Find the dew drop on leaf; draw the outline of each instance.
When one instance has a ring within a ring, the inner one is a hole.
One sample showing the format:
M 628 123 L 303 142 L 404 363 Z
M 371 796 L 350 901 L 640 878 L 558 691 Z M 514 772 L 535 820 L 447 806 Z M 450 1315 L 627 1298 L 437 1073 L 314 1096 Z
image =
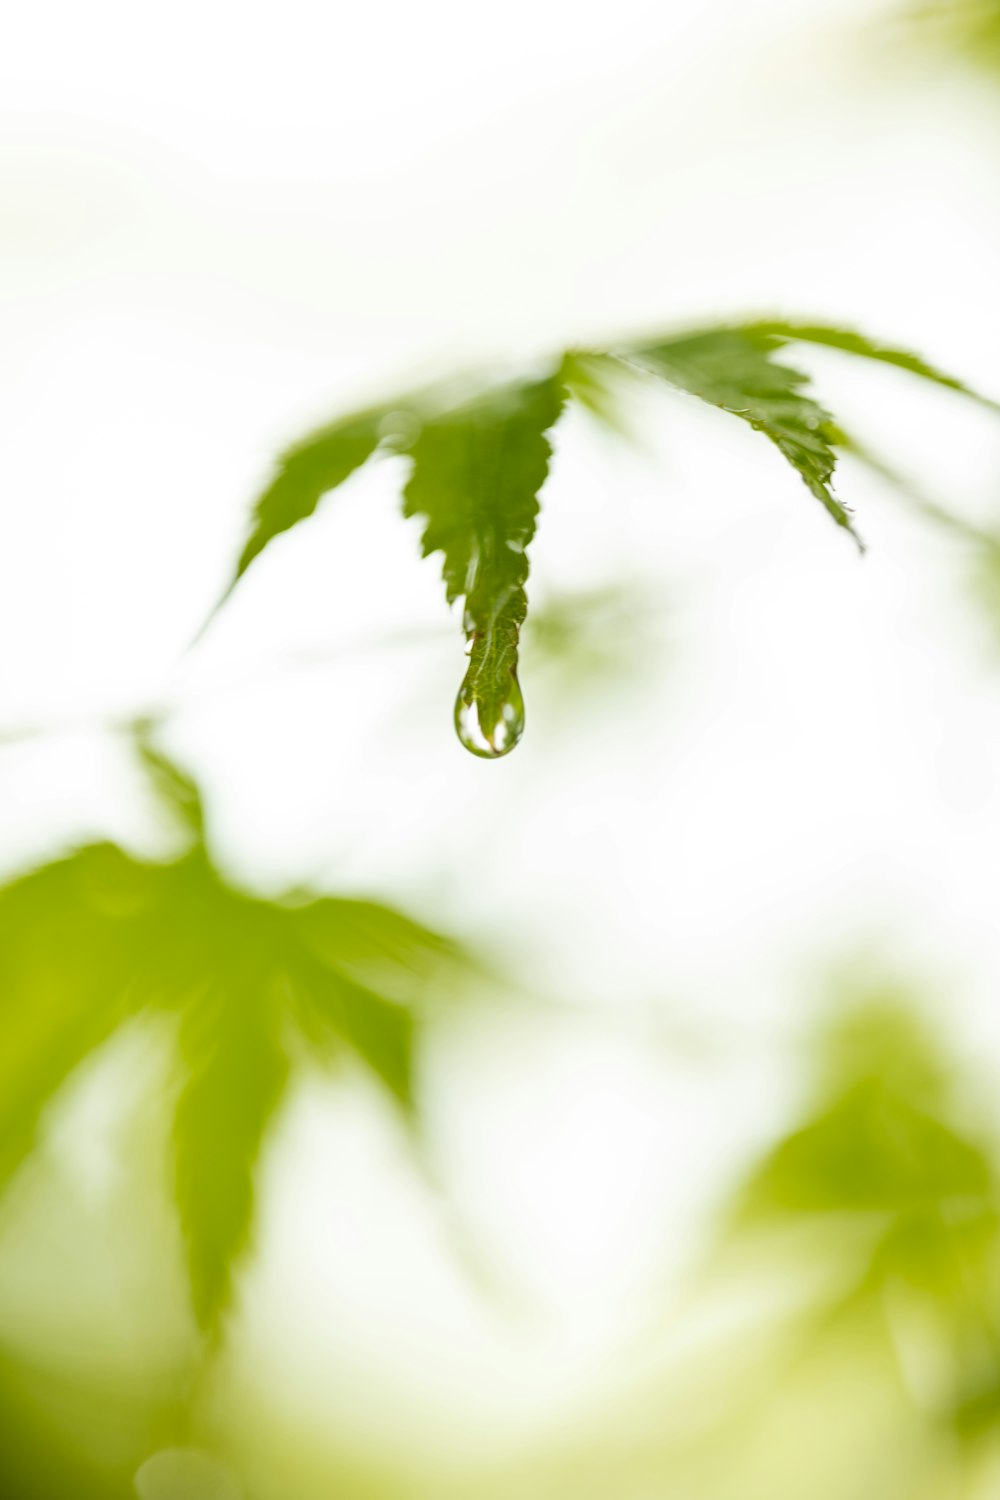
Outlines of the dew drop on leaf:
M 525 722 L 524 701 L 516 675 L 511 672 L 506 697 L 500 702 L 493 696 L 484 697 L 478 690 L 478 674 L 474 664 L 466 675 L 456 700 L 454 718 L 457 735 L 464 747 L 478 757 L 492 759 L 503 757 L 516 746 L 523 734 Z

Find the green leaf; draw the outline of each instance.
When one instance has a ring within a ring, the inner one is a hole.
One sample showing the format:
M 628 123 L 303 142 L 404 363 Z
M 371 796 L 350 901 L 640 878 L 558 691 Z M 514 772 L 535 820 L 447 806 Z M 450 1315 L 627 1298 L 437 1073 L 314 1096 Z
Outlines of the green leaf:
M 408 1113 L 414 1110 L 413 1057 L 417 1029 L 412 1006 L 425 996 L 430 985 L 470 973 L 471 965 L 459 946 L 392 909 L 371 901 L 340 899 L 317 900 L 292 912 L 300 946 L 294 981 L 304 1008 L 303 1025 L 325 1051 L 344 1042 L 378 1076 Z
M 523 729 L 523 704 L 517 679 L 519 633 L 526 615 L 527 549 L 533 537 L 539 507 L 537 497 L 547 475 L 551 450 L 547 434 L 558 420 L 566 397 L 561 381 L 555 376 L 538 382 L 510 384 L 426 423 L 412 450 L 414 469 L 405 491 L 404 514 L 424 518 L 423 554 L 444 553 L 443 574 L 449 603 L 464 596 L 464 625 L 469 644 L 470 664 L 456 704 L 456 723 L 464 743 L 477 754 L 493 758 L 512 749 Z
M 324 1055 L 336 1055 L 345 1044 L 381 1081 L 412 1119 L 415 1109 L 413 1069 L 416 1028 L 413 1013 L 332 968 L 300 960 L 296 972 L 296 988 L 307 1034 Z
M 313 901 L 293 909 L 298 941 L 320 962 L 403 1003 L 414 998 L 433 979 L 439 979 L 445 971 L 469 970 L 469 961 L 457 944 L 391 908 L 375 902 L 357 899 L 330 898 Z
M 996 410 L 997 403 L 979 394 L 962 381 L 943 372 L 911 352 L 885 345 L 856 331 L 839 329 L 823 325 L 766 320 L 743 325 L 744 332 L 778 340 L 782 343 L 791 342 L 807 343 L 833 348 L 856 356 L 897 367 L 930 382 L 952 390 Z
M 622 364 L 608 355 L 594 351 L 569 351 L 564 355 L 560 370 L 560 378 L 568 396 L 606 428 L 620 436 L 631 436 L 628 425 L 621 409 L 628 372 Z
M 830 415 L 805 393 L 808 376 L 771 358 L 783 341 L 774 333 L 734 327 L 711 330 L 621 352 L 624 361 L 658 376 L 706 402 L 741 418 L 770 439 L 797 472 L 835 521 L 857 539 L 849 513 L 833 494 L 832 481 L 836 461 Z
M 137 999 L 133 980 L 141 946 L 137 927 L 155 896 L 156 867 L 142 864 L 111 845 L 96 845 L 20 878 L 0 891 L 0 1183 L 7 1180 L 34 1144 L 41 1112 L 79 1064 L 134 1010 Z
M 203 1328 L 214 1332 L 231 1296 L 234 1262 L 245 1248 L 250 1235 L 254 1205 L 256 1162 L 265 1130 L 281 1099 L 289 1071 L 282 1035 L 283 1005 L 267 974 L 257 976 L 247 973 L 245 984 L 220 985 L 187 1004 L 181 1023 L 181 1050 L 188 1074 L 178 1102 L 173 1132 L 176 1198 L 185 1239 L 195 1313 Z
M 187 1249 L 193 1300 L 199 1322 L 208 1333 L 217 1332 L 230 1299 L 236 1266 L 252 1235 L 257 1163 L 262 1143 L 286 1087 L 295 1035 L 326 1060 L 332 1052 L 350 1051 L 390 1091 L 414 1124 L 413 1058 L 419 1021 L 416 1005 L 433 982 L 468 965 L 457 946 L 393 909 L 359 899 L 259 901 L 228 886 L 197 839 L 181 859 L 147 864 L 108 844 L 87 848 L 0 888 L 0 1184 L 32 1146 L 40 1113 L 77 1065 L 123 1021 L 149 1007 L 178 1013 L 183 1077 L 174 1115 L 175 1193 Z M 192 832 L 202 828 L 201 797 L 194 782 L 147 742 L 142 755 L 168 805 L 187 813 Z
M 950 1068 L 938 1045 L 890 991 L 842 1014 L 823 1041 L 816 1101 L 803 1123 L 778 1142 L 750 1173 L 734 1204 L 733 1228 L 821 1225 L 827 1247 L 842 1250 L 854 1277 L 841 1288 L 840 1298 L 881 1293 L 886 1284 L 904 1281 L 932 1295 L 942 1315 L 953 1316 L 974 1297 L 992 1287 L 997 1249 L 997 1177 L 983 1131 L 971 1136 L 967 1117 L 957 1122 Z
M 185 832 L 197 843 L 203 842 L 205 831 L 204 809 L 199 789 L 191 777 L 185 772 L 156 745 L 150 724 L 139 724 L 136 729 L 134 743 L 140 762 L 148 777 L 155 795 L 168 813 L 175 818 Z
M 382 422 L 388 409 L 380 407 L 342 418 L 308 437 L 285 452 L 279 460 L 277 474 L 257 502 L 251 532 L 238 561 L 235 582 L 273 538 L 312 515 L 322 497 L 342 484 L 371 458 L 379 444 Z
M 885 1087 L 881 1079 L 860 1081 L 807 1124 L 779 1144 L 759 1168 L 747 1190 L 747 1206 L 757 1213 L 899 1212 L 910 1208 L 985 1195 L 990 1186 L 990 1174 L 981 1152 L 915 1102 Z
M 808 394 L 808 375 L 775 357 L 789 342 L 814 343 L 891 365 L 968 396 L 976 393 L 912 353 L 876 342 L 859 333 L 818 324 L 759 320 L 607 349 L 572 349 L 561 355 L 548 379 L 512 381 L 463 402 L 461 379 L 340 419 L 288 451 L 258 505 L 251 535 L 240 558 L 234 583 L 273 538 L 313 513 L 322 495 L 340 484 L 384 445 L 387 451 L 412 451 L 413 469 L 405 489 L 404 514 L 424 518 L 423 554 L 442 551 L 448 601 L 463 598 L 469 663 L 455 706 L 455 725 L 462 743 L 475 754 L 494 759 L 512 749 L 523 733 L 524 707 L 517 675 L 520 631 L 526 617 L 527 549 L 533 537 L 551 452 L 548 436 L 569 397 L 608 427 L 624 433 L 620 399 L 626 392 L 625 375 L 651 374 L 748 423 L 774 444 L 835 521 L 860 544 L 850 513 L 833 492 L 833 477 L 843 436 L 829 413 Z
M 816 1102 L 805 1122 L 780 1142 L 757 1168 L 744 1195 L 744 1204 L 756 1213 L 897 1212 L 913 1207 L 987 1194 L 991 1189 L 992 1175 L 982 1151 L 963 1138 L 950 1123 L 951 1093 L 948 1066 L 934 1037 L 928 1034 L 894 991 L 885 987 L 859 1003 L 852 996 L 822 1040 Z

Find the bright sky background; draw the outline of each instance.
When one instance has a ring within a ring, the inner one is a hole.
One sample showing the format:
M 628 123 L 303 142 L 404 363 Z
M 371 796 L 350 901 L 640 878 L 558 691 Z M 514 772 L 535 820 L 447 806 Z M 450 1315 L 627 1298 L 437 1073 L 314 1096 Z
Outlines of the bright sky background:
M 134 4 L 41 0 L 18 16 L 16 44 L 0 57 L 0 505 L 0 729 L 69 720 L 73 732 L 0 750 L 0 862 L 10 870 L 94 830 L 149 837 L 139 786 L 118 745 L 86 722 L 176 693 L 187 702 L 170 741 L 209 789 L 219 858 L 266 890 L 309 881 L 394 898 L 439 925 L 503 947 L 524 983 L 586 1015 L 506 1013 L 457 1027 L 426 1060 L 437 1169 L 466 1231 L 520 1311 L 509 1323 L 470 1287 L 436 1211 L 368 1101 L 307 1088 L 284 1125 L 245 1337 L 290 1379 L 291 1400 L 326 1424 L 379 1422 L 372 1390 L 400 1399 L 422 1444 L 459 1416 L 471 1443 L 524 1431 L 603 1377 L 606 1353 L 640 1323 L 659 1280 L 683 1262 L 728 1170 L 784 1118 L 788 1050 L 815 1008 L 823 966 L 863 952 L 939 986 L 960 1042 L 999 1058 L 1000 656 L 961 599 L 961 552 L 862 476 L 840 480 L 870 550 L 862 562 L 762 439 L 681 398 L 648 399 L 637 416 L 644 451 L 619 450 L 574 416 L 562 427 L 532 567 L 536 598 L 634 575 L 659 602 L 637 679 L 609 700 L 549 700 L 526 657 L 527 738 L 510 759 L 488 766 L 460 751 L 449 722 L 463 656 L 441 600 L 436 564 L 418 561 L 415 531 L 396 517 L 399 468 L 367 471 L 257 565 L 195 656 L 179 657 L 222 586 L 271 456 L 315 421 L 432 371 L 535 356 L 564 342 L 761 310 L 839 320 L 902 343 L 999 396 L 1000 98 L 966 76 L 905 62 L 867 5 L 619 0 L 612 8 L 518 1 L 494 12 L 455 3 L 259 7 L 181 2 L 157 18 Z M 1000 506 L 1000 425 L 942 391 L 811 353 L 823 399 L 948 506 L 982 519 Z

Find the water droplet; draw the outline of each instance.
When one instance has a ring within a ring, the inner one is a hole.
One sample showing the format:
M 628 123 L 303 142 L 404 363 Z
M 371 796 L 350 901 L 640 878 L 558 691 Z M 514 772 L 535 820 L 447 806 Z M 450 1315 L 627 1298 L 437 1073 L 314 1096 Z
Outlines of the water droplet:
M 517 745 L 523 733 L 525 722 L 524 701 L 516 675 L 511 674 L 507 697 L 499 706 L 493 701 L 483 701 L 476 696 L 471 669 L 463 683 L 456 700 L 454 719 L 457 735 L 463 746 L 476 756 L 493 759 L 506 755 Z

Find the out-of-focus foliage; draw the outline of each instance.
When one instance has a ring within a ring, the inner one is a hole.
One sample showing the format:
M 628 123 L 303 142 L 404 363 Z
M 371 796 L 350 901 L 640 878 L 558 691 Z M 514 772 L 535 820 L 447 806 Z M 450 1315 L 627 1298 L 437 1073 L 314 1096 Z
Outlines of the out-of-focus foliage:
M 62 1494 L 79 1496 L 81 1500 L 110 1500 L 113 1495 L 125 1493 L 122 1488 L 63 1440 L 55 1438 L 51 1422 L 46 1422 L 37 1400 L 32 1398 L 33 1373 L 5 1360 L 0 1369 L 0 1477 L 7 1494 L 16 1495 L 18 1500 L 54 1500 Z
M 0 1135 L 3 1145 L 0 1180 L 6 1180 L 32 1147 L 41 1113 L 78 1064 L 126 1020 L 148 1006 L 177 1016 L 179 1086 L 173 1132 L 175 1193 L 186 1244 L 195 1312 L 204 1329 L 215 1330 L 230 1300 L 234 1267 L 249 1238 L 253 1220 L 255 1171 L 263 1140 L 284 1096 L 293 1064 L 306 1051 L 327 1062 L 353 1057 L 379 1081 L 411 1121 L 416 1117 L 413 1065 L 417 1020 L 414 1004 L 420 986 L 461 963 L 458 948 L 392 909 L 367 901 L 335 898 L 263 901 L 233 888 L 214 865 L 204 841 L 202 807 L 195 785 L 146 743 L 143 758 L 189 839 L 185 854 L 169 862 L 147 861 L 110 844 L 87 846 L 0 889 Z
M 517 676 L 519 634 L 527 613 L 528 547 L 534 535 L 540 490 L 548 473 L 549 436 L 568 400 L 575 400 L 607 426 L 622 432 L 622 371 L 644 372 L 737 417 L 768 436 L 836 522 L 853 534 L 853 520 L 831 487 L 841 433 L 826 410 L 807 393 L 808 375 L 771 357 L 794 341 L 815 343 L 894 366 L 970 396 L 969 388 L 915 356 L 847 330 L 772 320 L 704 330 L 601 350 L 566 352 L 542 378 L 509 382 L 470 395 L 461 381 L 444 391 L 426 391 L 342 418 L 290 449 L 280 461 L 277 474 L 258 502 L 234 582 L 275 537 L 312 514 L 324 494 L 335 489 L 377 453 L 408 452 L 413 468 L 405 487 L 405 514 L 424 518 L 423 552 L 442 551 L 448 603 L 464 598 L 464 624 L 471 660 L 456 703 L 456 728 L 465 747 L 489 759 L 509 752 L 523 729 L 523 702 Z
M 551 596 L 535 607 L 528 619 L 525 634 L 526 659 L 542 685 L 547 700 L 562 702 L 573 716 L 586 709 L 587 703 L 638 685 L 652 672 L 662 673 L 665 645 L 669 650 L 669 623 L 671 603 L 662 585 L 654 589 L 639 578 L 629 578 L 588 589 Z
M 931 0 L 914 6 L 911 17 L 919 39 L 939 53 L 941 48 L 950 48 L 968 58 L 974 65 L 1000 71 L 1000 3 L 996 0 Z
M 993 1111 L 973 1063 L 957 1064 L 904 987 L 857 987 L 850 978 L 834 990 L 835 1019 L 818 1034 L 787 1128 L 751 1162 L 722 1204 L 719 1229 L 656 1336 L 657 1347 L 603 1412 L 567 1441 L 534 1491 L 526 1473 L 526 1492 L 595 1500 L 610 1492 L 634 1500 L 667 1494 L 702 1500 L 844 1500 L 993 1500 L 1000 1458 L 1000 1164 Z M 510 1478 L 496 1495 L 521 1492 Z
M 443 1430 L 440 1456 L 394 1462 L 387 1452 L 342 1454 L 308 1424 L 267 1412 L 265 1391 L 253 1391 L 253 1416 L 234 1405 L 217 1442 L 191 1411 L 132 1409 L 124 1391 L 116 1454 L 144 1455 L 150 1495 L 167 1497 L 169 1474 L 232 1476 L 233 1493 L 278 1498 L 293 1481 L 296 1494 L 370 1494 L 409 1500 L 474 1493 L 501 1500 L 517 1495 L 634 1500 L 660 1494 L 697 1496 L 699 1500 L 797 1500 L 804 1491 L 826 1500 L 845 1494 L 901 1500 L 990 1500 L 990 1485 L 976 1487 L 1000 1433 L 1000 1173 L 994 1140 L 971 1073 L 959 1070 L 901 992 L 880 991 L 869 997 L 843 994 L 840 1018 L 820 1035 L 792 1124 L 749 1168 L 725 1211 L 722 1243 L 693 1289 L 692 1310 L 707 1320 L 709 1340 L 685 1342 L 686 1309 L 680 1307 L 681 1343 L 663 1375 L 629 1376 L 621 1399 L 553 1440 L 498 1459 L 451 1458 Z M 124 1457 L 97 1459 L 100 1442 L 76 1444 L 59 1400 L 86 1411 L 87 1396 L 42 1374 L 14 1367 L 0 1374 L 1 1477 L 31 1500 L 78 1493 L 93 1500 L 131 1494 Z M 302 909 L 322 961 L 353 977 L 368 968 L 377 935 L 377 971 L 409 970 L 414 931 L 404 918 L 384 923 L 378 907 L 317 901 Z M 180 1009 L 213 1028 L 212 1010 L 187 998 Z M 246 1093 L 271 1097 L 274 1073 Z M 746 1311 L 730 1325 L 734 1284 Z M 230 1159 L 225 1169 L 239 1189 L 244 1167 Z M 93 1422 L 109 1420 L 98 1392 Z M 208 1043 L 199 1052 L 204 1068 L 214 1068 Z M 656 1333 L 670 1346 L 676 1331 L 669 1325 Z M 233 1125 L 231 1140 L 254 1135 Z
M 80 1500 L 135 1500 L 136 1456 L 158 1451 L 187 1428 L 190 1414 L 179 1386 L 169 1392 L 143 1372 L 137 1378 L 75 1373 L 48 1367 L 43 1357 L 37 1363 L 3 1352 L 0 1356 L 0 1493 L 12 1500 L 61 1500 L 72 1495 Z
M 887 995 L 845 1009 L 820 1046 L 813 1101 L 798 1124 L 765 1155 L 740 1188 L 730 1220 L 731 1232 L 743 1241 L 774 1233 L 821 1233 L 820 1258 L 835 1267 L 835 1290 L 824 1293 L 814 1311 L 814 1338 L 825 1340 L 840 1322 L 866 1308 L 884 1323 L 900 1360 L 904 1386 L 913 1384 L 905 1347 L 913 1329 L 931 1348 L 929 1390 L 918 1393 L 929 1420 L 966 1440 L 994 1425 L 1000 1417 L 1000 1172 L 990 1128 L 960 1089 L 953 1065 L 900 999 Z

